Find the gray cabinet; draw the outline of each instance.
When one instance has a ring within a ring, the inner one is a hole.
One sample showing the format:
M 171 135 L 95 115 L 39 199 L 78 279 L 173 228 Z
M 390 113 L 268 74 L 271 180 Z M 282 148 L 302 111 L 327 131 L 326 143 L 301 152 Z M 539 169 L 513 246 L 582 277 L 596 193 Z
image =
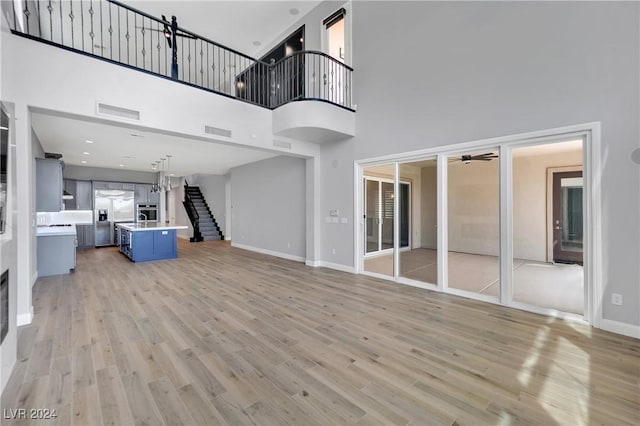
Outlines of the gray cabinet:
M 76 236 L 70 235 L 63 235 L 59 236 L 56 235 L 52 236 L 37 236 L 37 260 L 38 276 L 41 277 L 53 275 L 67 274 L 76 267 Z
M 152 192 L 151 193 L 152 185 L 148 184 L 135 184 L 135 204 L 159 204 L 160 194 Z
M 63 208 L 63 201 L 62 197 L 63 191 L 63 179 L 62 164 L 61 160 L 36 158 L 36 211 L 41 212 L 60 212 Z
M 95 245 L 95 225 L 76 225 L 78 245 L 78 248 L 93 248 Z
M 74 198 L 70 200 L 64 200 L 65 210 L 93 210 L 93 201 L 92 184 L 90 181 L 86 181 L 70 179 L 64 179 L 64 190 L 73 196 Z
M 93 198 L 92 183 L 89 181 L 76 181 L 76 191 L 75 195 L 76 207 L 77 210 L 93 210 Z

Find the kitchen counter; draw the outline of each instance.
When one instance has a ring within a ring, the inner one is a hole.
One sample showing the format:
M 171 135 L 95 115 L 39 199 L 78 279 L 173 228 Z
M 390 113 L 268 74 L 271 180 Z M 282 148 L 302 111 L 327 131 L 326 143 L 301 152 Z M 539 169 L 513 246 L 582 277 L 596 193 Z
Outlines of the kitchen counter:
M 171 224 L 161 224 L 157 222 L 151 222 L 146 224 L 142 223 L 117 223 L 116 226 L 131 231 L 135 232 L 140 231 L 148 231 L 167 230 L 188 229 L 188 226 L 183 225 Z
M 77 234 L 76 225 L 72 225 L 68 226 L 38 226 L 36 234 L 37 237 L 46 236 L 76 236 Z

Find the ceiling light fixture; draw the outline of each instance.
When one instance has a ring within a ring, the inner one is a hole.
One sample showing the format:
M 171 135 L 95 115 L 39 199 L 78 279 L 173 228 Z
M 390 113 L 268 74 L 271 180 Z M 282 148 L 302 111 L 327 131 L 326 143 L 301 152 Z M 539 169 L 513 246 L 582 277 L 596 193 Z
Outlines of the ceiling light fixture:
M 261 45 L 261 42 L 257 40 L 255 41 L 253 41 L 253 45 L 256 46 L 256 47 Z
M 166 191 L 170 191 L 172 189 L 171 180 L 170 176 L 166 176 L 166 182 L 165 189 Z M 167 159 L 167 165 L 166 174 L 170 174 L 170 162 L 172 155 L 170 154 L 168 154 L 166 155 Z
M 90 153 L 85 151 L 84 153 L 83 151 L 83 155 L 90 155 Z
M 89 144 L 93 144 L 94 142 L 91 140 L 85 140 L 85 143 Z
M 291 8 L 289 11 L 290 14 L 294 16 L 299 14 L 299 10 L 296 8 Z
M 120 164 L 119 167 L 124 167 L 124 164 Z
M 82 160 L 81 162 L 82 164 L 86 164 L 88 162 L 86 160 Z

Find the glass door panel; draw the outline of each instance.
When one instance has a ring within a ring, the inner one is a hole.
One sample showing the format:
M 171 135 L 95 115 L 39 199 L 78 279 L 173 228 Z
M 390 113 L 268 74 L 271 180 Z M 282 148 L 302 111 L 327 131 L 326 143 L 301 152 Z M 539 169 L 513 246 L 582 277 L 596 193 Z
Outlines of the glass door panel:
M 392 249 L 394 245 L 394 185 L 390 182 L 381 182 L 381 192 L 382 196 L 381 201 L 381 215 L 380 219 L 381 229 L 381 243 L 380 250 Z
M 584 311 L 585 300 L 583 262 L 583 183 L 582 170 L 583 140 L 576 140 L 516 148 L 512 150 L 513 206 L 513 301 L 533 306 L 582 315 Z
M 483 150 L 479 152 L 465 152 L 448 157 L 448 195 L 448 288 L 492 297 L 498 299 L 500 294 L 500 271 L 499 252 L 500 248 L 499 219 L 499 164 L 498 151 Z
M 399 258 L 400 276 L 406 278 L 427 283 L 437 284 L 437 163 L 435 159 L 400 164 L 399 174 L 401 182 L 400 187 L 400 249 Z
M 380 238 L 379 226 L 380 220 L 380 186 L 378 181 L 365 179 L 365 204 L 366 208 L 365 219 L 365 253 L 375 252 L 379 250 Z

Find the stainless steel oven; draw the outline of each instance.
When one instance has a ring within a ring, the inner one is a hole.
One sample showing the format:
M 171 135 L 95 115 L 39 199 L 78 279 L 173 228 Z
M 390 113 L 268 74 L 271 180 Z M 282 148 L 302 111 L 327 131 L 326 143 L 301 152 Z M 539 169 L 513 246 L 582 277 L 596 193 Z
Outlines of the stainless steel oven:
M 157 204 L 137 204 L 136 217 L 138 222 L 158 222 L 159 218 L 158 215 L 159 213 Z

